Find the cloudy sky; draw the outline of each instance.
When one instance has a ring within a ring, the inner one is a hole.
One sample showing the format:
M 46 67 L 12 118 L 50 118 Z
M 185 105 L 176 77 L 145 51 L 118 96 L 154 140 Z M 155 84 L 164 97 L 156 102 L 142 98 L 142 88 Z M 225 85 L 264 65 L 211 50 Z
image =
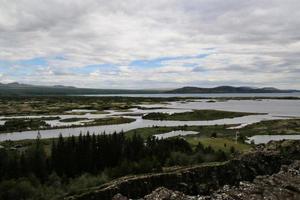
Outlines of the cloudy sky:
M 300 89 L 300 0 L 294 0 L 137 0 L 0 0 L 0 82 L 6 83 L 15 81 L 24 83 L 48 85 L 64 84 L 82 87 L 105 88 L 173 88 L 183 86 L 195 86 L 210 87 L 219 85 L 266 86 Z

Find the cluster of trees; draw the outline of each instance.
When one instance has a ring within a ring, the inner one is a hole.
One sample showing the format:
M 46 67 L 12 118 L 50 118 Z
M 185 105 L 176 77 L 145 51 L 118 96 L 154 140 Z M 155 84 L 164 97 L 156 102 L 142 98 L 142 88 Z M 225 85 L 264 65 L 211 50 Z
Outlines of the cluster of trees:
M 59 137 L 58 141 L 52 145 L 51 161 L 53 170 L 59 175 L 65 175 L 69 177 L 73 177 L 84 172 L 95 173 L 109 169 L 112 171 L 121 171 L 118 173 L 109 173 L 113 176 L 116 176 L 128 173 L 140 173 L 155 170 L 159 170 L 161 166 L 165 165 L 167 159 L 171 153 L 176 151 L 188 154 L 193 152 L 190 146 L 185 140 L 178 138 L 163 140 L 159 140 L 153 137 L 149 138 L 146 142 L 138 135 L 134 135 L 130 138 L 126 138 L 123 133 L 117 134 L 115 133 L 111 135 L 80 135 L 78 138 L 72 137 L 65 139 L 63 137 Z M 126 170 L 123 174 L 121 170 L 115 168 L 121 167 L 133 170 L 131 171 Z M 130 165 L 134 163 L 135 167 L 131 168 Z
M 26 186 L 30 192 L 30 186 L 37 185 L 46 185 L 50 182 L 58 183 L 53 180 L 58 180 L 59 184 L 69 184 L 70 180 L 87 173 L 96 176 L 105 176 L 107 180 L 124 175 L 160 171 L 163 166 L 182 165 L 187 165 L 201 162 L 212 161 L 222 161 L 227 159 L 226 153 L 219 151 L 215 151 L 210 147 L 204 147 L 200 142 L 194 150 L 183 138 L 158 139 L 154 137 L 149 137 L 146 141 L 138 135 L 133 135 L 131 138 L 125 137 L 123 133 L 117 134 L 116 133 L 109 135 L 81 135 L 77 138 L 73 137 L 64 138 L 61 136 L 52 143 L 50 150 L 45 148 L 39 138 L 36 140 L 35 144 L 23 152 L 0 149 L 0 182 L 0 190 L 11 185 L 22 183 L 22 186 L 14 186 L 14 188 Z M 0 198 L 8 194 L 3 190 L 0 194 Z M 26 195 L 29 192 L 25 190 Z M 13 199 L 19 199 L 14 196 Z M 6 197 L 5 199 L 11 199 Z

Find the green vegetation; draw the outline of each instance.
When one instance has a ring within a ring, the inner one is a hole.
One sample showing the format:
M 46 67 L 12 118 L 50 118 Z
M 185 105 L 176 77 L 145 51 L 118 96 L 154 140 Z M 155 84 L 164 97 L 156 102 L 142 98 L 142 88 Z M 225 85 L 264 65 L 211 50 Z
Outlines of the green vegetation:
M 89 118 L 77 118 L 73 117 L 75 118 L 69 118 L 58 120 L 61 122 L 76 122 L 84 120 L 87 120 Z
M 20 117 L 16 118 L 12 117 L 8 118 L 1 118 L 1 120 L 6 120 L 4 121 L 11 120 L 21 120 L 19 119 L 24 120 L 32 119 L 43 120 L 49 121 L 54 120 L 58 120 L 61 118 L 57 116 L 48 116 L 50 117 L 46 116 L 48 117 L 36 117 L 32 118 L 26 117 Z
M 208 120 L 214 120 L 228 118 L 242 117 L 242 116 L 258 114 L 260 113 L 253 113 L 239 112 L 235 112 L 216 110 L 195 110 L 191 112 L 177 113 L 170 114 L 166 113 L 150 113 L 144 116 L 143 115 L 143 119 L 156 120 L 163 120 L 184 121 L 189 121 Z
M 173 101 L 177 100 L 179 98 L 147 98 L 125 97 L 96 97 L 74 96 L 53 96 L 49 97 L 45 96 L 39 97 L 0 97 L 0 116 L 12 116 L 19 115 L 17 116 L 28 115 L 56 115 L 64 113 L 68 111 L 76 109 L 98 110 L 92 114 L 104 114 L 104 110 L 110 110 L 127 111 L 131 108 L 138 108 L 140 104 L 155 104 L 164 102 Z M 71 114 L 77 114 L 75 113 L 68 113 Z M 78 112 L 84 114 L 84 113 Z
M 102 125 L 106 125 L 121 124 L 134 122 L 136 119 L 131 118 L 117 117 L 112 117 L 108 118 L 102 118 L 94 119 L 94 121 L 90 122 L 88 122 L 84 123 L 84 126 L 91 126 Z
M 243 135 L 247 136 L 258 135 L 276 135 L 295 134 L 299 134 L 300 132 L 300 118 L 295 118 L 297 119 L 283 119 L 275 120 L 263 121 L 249 125 L 240 129 L 240 133 Z
M 195 131 L 200 133 L 196 135 L 179 136 L 185 138 L 188 143 L 194 148 L 200 141 L 205 147 L 209 147 L 216 151 L 221 150 L 228 153 L 231 147 L 234 147 L 236 151 L 241 152 L 249 149 L 250 145 L 244 143 L 244 139 L 239 138 L 237 145 L 234 140 L 236 130 L 228 129 L 230 127 L 235 125 L 217 125 L 213 126 L 188 126 L 166 127 L 153 127 L 141 128 L 125 132 L 125 136 L 129 138 L 136 134 L 139 135 L 145 139 L 151 136 L 179 130 L 188 131 Z
M 0 126 L 0 133 L 19 132 L 21 131 L 34 130 L 52 129 L 59 128 L 73 128 L 77 127 L 94 126 L 108 125 L 121 124 L 134 122 L 136 119 L 131 118 L 119 117 L 110 117 L 108 118 L 103 118 L 93 119 L 93 121 L 84 122 L 81 124 L 74 124 L 65 126 L 53 127 L 52 127 L 48 124 L 41 118 L 15 118 L 7 120 L 4 125 Z M 88 118 L 69 118 L 60 120 L 62 122 L 74 122 L 84 120 Z
M 37 119 L 34 118 L 30 119 L 11 119 L 7 120 L 3 126 L 0 126 L 0 132 L 12 132 L 28 130 L 37 130 L 41 129 L 50 128 L 50 125 L 48 124 L 44 121 L 40 119 Z
M 214 134 L 217 134 L 219 138 L 220 137 L 231 137 L 235 134 L 235 130 L 229 129 L 227 128 L 232 127 L 236 125 L 215 125 L 213 126 L 185 126 L 165 127 L 157 127 L 159 126 L 140 128 L 136 129 L 125 132 L 125 136 L 127 137 L 131 137 L 136 134 L 137 134 L 144 138 L 145 139 L 149 137 L 157 134 L 161 134 L 173 131 L 181 130 L 186 131 L 192 131 L 199 132 L 199 137 L 209 137 Z
M 231 153 L 233 147 L 235 151 L 241 152 L 249 150 L 251 146 L 247 144 L 242 143 L 238 142 L 237 144 L 234 140 L 226 138 L 205 138 L 189 136 L 190 137 L 186 137 L 187 142 L 189 142 L 192 146 L 196 146 L 199 142 L 205 147 L 209 147 L 209 146 L 213 149 L 217 151 L 217 150 L 221 150 L 227 153 Z
M 206 147 L 200 143 L 194 148 L 182 138 L 174 138 L 159 140 L 150 136 L 146 141 L 136 134 L 129 138 L 125 137 L 123 133 L 109 135 L 81 135 L 77 138 L 73 137 L 66 138 L 60 137 L 52 142 L 50 151 L 46 151 L 44 144 L 40 139 L 35 140 L 32 145 L 21 151 L 4 148 L 0 149 L 0 199 L 13 200 L 31 199 L 36 200 L 53 199 L 60 198 L 66 194 L 80 191 L 88 187 L 97 186 L 118 177 L 126 175 L 159 172 L 163 172 L 166 167 L 179 165 L 183 166 L 207 162 L 226 161 L 231 154 L 220 150 L 216 151 L 210 147 Z

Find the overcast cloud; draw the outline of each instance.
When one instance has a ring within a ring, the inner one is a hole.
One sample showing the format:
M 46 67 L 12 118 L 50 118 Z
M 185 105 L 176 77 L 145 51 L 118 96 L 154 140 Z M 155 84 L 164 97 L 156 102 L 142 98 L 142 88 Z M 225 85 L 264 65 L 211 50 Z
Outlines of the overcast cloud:
M 83 87 L 106 88 L 171 88 L 189 85 L 207 87 L 222 85 L 273 86 L 280 88 L 291 88 L 300 89 L 300 0 L 156 0 L 48 0 L 0 0 L 0 82 L 9 82 L 16 81 L 25 83 L 49 85 L 62 84 Z

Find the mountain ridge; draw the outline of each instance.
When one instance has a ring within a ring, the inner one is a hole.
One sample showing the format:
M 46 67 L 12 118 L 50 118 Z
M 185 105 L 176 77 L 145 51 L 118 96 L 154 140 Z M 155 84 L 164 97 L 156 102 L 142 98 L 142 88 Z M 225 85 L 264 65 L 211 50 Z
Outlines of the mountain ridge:
M 300 92 L 299 90 L 283 90 L 272 87 L 265 87 L 261 88 L 245 86 L 236 87 L 232 86 L 221 86 L 210 88 L 188 86 L 171 90 L 153 89 L 149 90 L 145 89 L 107 89 L 85 88 L 80 88 L 72 86 L 56 85 L 51 86 L 37 85 L 26 84 L 15 82 L 5 84 L 0 82 L 0 96 L 11 95 L 80 95 L 113 94 L 187 94 L 223 93 L 285 93 Z
M 238 87 L 230 86 L 221 86 L 210 88 L 205 88 L 188 86 L 186 87 L 184 87 L 176 89 L 169 91 L 166 92 L 169 93 L 191 93 L 189 94 L 198 93 L 285 93 L 300 92 L 297 90 L 283 90 L 272 87 L 268 87 L 258 88 L 243 86 Z

